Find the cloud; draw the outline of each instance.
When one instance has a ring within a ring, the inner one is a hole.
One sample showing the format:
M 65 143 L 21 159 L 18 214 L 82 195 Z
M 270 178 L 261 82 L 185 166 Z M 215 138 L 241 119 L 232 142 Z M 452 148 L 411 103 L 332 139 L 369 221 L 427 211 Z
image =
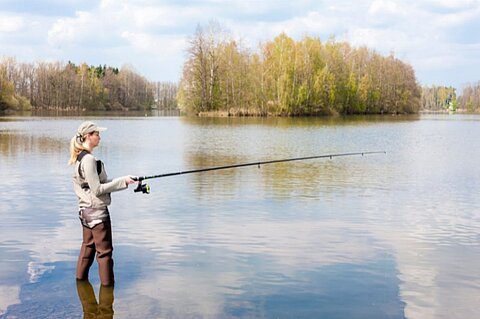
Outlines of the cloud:
M 384 51 L 387 51 L 389 47 L 392 52 L 399 47 L 399 44 L 403 43 L 406 36 L 403 32 L 396 32 L 394 35 L 390 32 L 373 28 L 359 28 L 354 30 L 346 36 L 346 40 L 355 46 L 366 46 L 370 48 L 380 48 Z
M 166 58 L 180 51 L 184 48 L 186 44 L 186 40 L 180 37 L 180 39 L 173 35 L 157 35 L 146 33 L 138 32 L 134 32 L 124 31 L 121 35 L 125 40 L 129 42 L 133 49 L 140 52 L 149 52 Z
M 55 265 L 46 265 L 39 263 L 33 262 L 29 262 L 28 265 L 28 274 L 30 275 L 29 280 L 30 283 L 34 283 L 39 281 L 39 280 L 45 273 L 49 273 L 55 269 Z
M 480 4 L 478 0 L 424 0 L 423 2 L 419 2 L 420 5 L 427 10 L 441 12 L 449 12 L 464 11 L 468 11 L 475 8 L 479 8 Z
M 371 4 L 369 8 L 368 13 L 374 15 L 383 14 L 387 13 L 388 14 L 398 14 L 400 9 L 400 7 L 396 2 L 387 0 L 376 0 L 371 3 Z
M 11 16 L 4 14 L 0 14 L 0 34 L 3 33 L 16 32 L 21 30 L 24 28 L 25 24 L 23 17 L 19 16 Z
M 87 12 L 80 12 L 82 11 L 76 13 L 76 18 L 61 18 L 56 21 L 48 32 L 48 42 L 53 45 L 68 42 L 66 43 L 71 43 L 84 40 L 90 36 L 94 35 L 98 36 L 99 32 L 98 31 L 96 20 L 92 14 Z M 97 30 L 97 33 L 92 31 Z
M 199 15 L 198 8 L 189 8 L 182 10 L 172 5 L 156 5 L 149 1 L 128 1 L 114 2 L 106 0 L 101 2 L 99 6 L 90 12 L 80 11 L 76 12 L 74 17 L 63 17 L 56 20 L 48 31 L 48 43 L 51 47 L 49 51 L 58 56 L 68 56 L 68 60 L 93 64 L 104 64 L 120 66 L 124 64 L 130 64 L 141 73 L 151 80 L 159 80 L 158 74 L 168 75 L 170 79 L 179 78 L 187 34 L 181 31 L 183 21 L 192 21 L 193 17 Z M 188 30 L 189 34 L 193 30 Z

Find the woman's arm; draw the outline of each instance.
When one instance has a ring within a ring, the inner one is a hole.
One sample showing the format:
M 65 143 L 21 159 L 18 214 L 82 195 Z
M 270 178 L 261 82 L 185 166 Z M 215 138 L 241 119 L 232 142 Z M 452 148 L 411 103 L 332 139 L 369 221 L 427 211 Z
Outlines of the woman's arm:
M 127 176 L 116 178 L 109 182 L 105 183 L 101 183 L 97 171 L 95 158 L 90 155 L 86 155 L 82 161 L 84 174 L 85 179 L 88 184 L 91 191 L 95 196 L 98 196 L 109 193 L 125 189 L 128 187 L 128 183 L 127 179 L 130 178 Z

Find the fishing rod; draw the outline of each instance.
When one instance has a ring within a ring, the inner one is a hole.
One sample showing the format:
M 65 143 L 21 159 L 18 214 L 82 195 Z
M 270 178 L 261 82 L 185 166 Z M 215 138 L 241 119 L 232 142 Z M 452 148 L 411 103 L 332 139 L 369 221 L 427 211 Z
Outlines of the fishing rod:
M 315 159 L 324 158 L 328 158 L 352 156 L 361 155 L 361 156 L 373 154 L 386 154 L 386 151 L 371 151 L 367 152 L 362 152 L 346 153 L 332 154 L 312 156 L 291 158 L 285 159 L 274 160 L 255 162 L 222 166 L 213 167 L 198 169 L 175 172 L 155 175 L 147 176 L 140 176 L 132 178 L 134 180 L 139 182 L 137 187 L 134 192 L 150 193 L 150 186 L 141 182 L 148 179 L 162 178 L 166 177 L 211 171 L 228 169 L 251 166 L 257 166 L 258 168 L 262 165 L 285 162 L 297 161 Z

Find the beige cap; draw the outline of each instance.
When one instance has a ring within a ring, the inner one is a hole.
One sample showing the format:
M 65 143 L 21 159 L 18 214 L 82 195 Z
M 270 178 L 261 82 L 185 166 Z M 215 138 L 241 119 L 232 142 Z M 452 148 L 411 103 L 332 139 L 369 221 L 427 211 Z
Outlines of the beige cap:
M 84 121 L 79 127 L 77 131 L 77 135 L 84 136 L 90 133 L 104 131 L 108 129 L 106 128 L 97 126 L 94 122 L 90 121 Z

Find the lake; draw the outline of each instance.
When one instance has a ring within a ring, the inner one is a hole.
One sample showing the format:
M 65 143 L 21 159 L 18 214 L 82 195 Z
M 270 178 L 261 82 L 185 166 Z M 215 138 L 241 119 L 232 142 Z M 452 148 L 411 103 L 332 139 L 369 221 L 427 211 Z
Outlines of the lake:
M 117 318 L 447 318 L 477 319 L 480 293 L 480 115 L 423 115 L 409 116 L 311 118 L 66 117 L 0 117 L 0 318 L 80 318 L 84 312 L 103 311 Z M 67 165 L 69 140 L 85 118 L 107 127 L 95 155 L 104 161 L 109 176 L 160 174 L 214 166 L 305 156 L 366 151 L 387 151 L 383 154 L 320 159 L 256 166 L 148 180 L 151 194 L 133 193 L 134 186 L 112 195 L 111 213 L 113 229 L 116 284 L 114 290 L 100 290 L 96 261 L 90 273 L 90 285 L 77 286 L 75 275 L 76 260 L 81 242 L 81 230 L 72 183 L 73 167 Z

